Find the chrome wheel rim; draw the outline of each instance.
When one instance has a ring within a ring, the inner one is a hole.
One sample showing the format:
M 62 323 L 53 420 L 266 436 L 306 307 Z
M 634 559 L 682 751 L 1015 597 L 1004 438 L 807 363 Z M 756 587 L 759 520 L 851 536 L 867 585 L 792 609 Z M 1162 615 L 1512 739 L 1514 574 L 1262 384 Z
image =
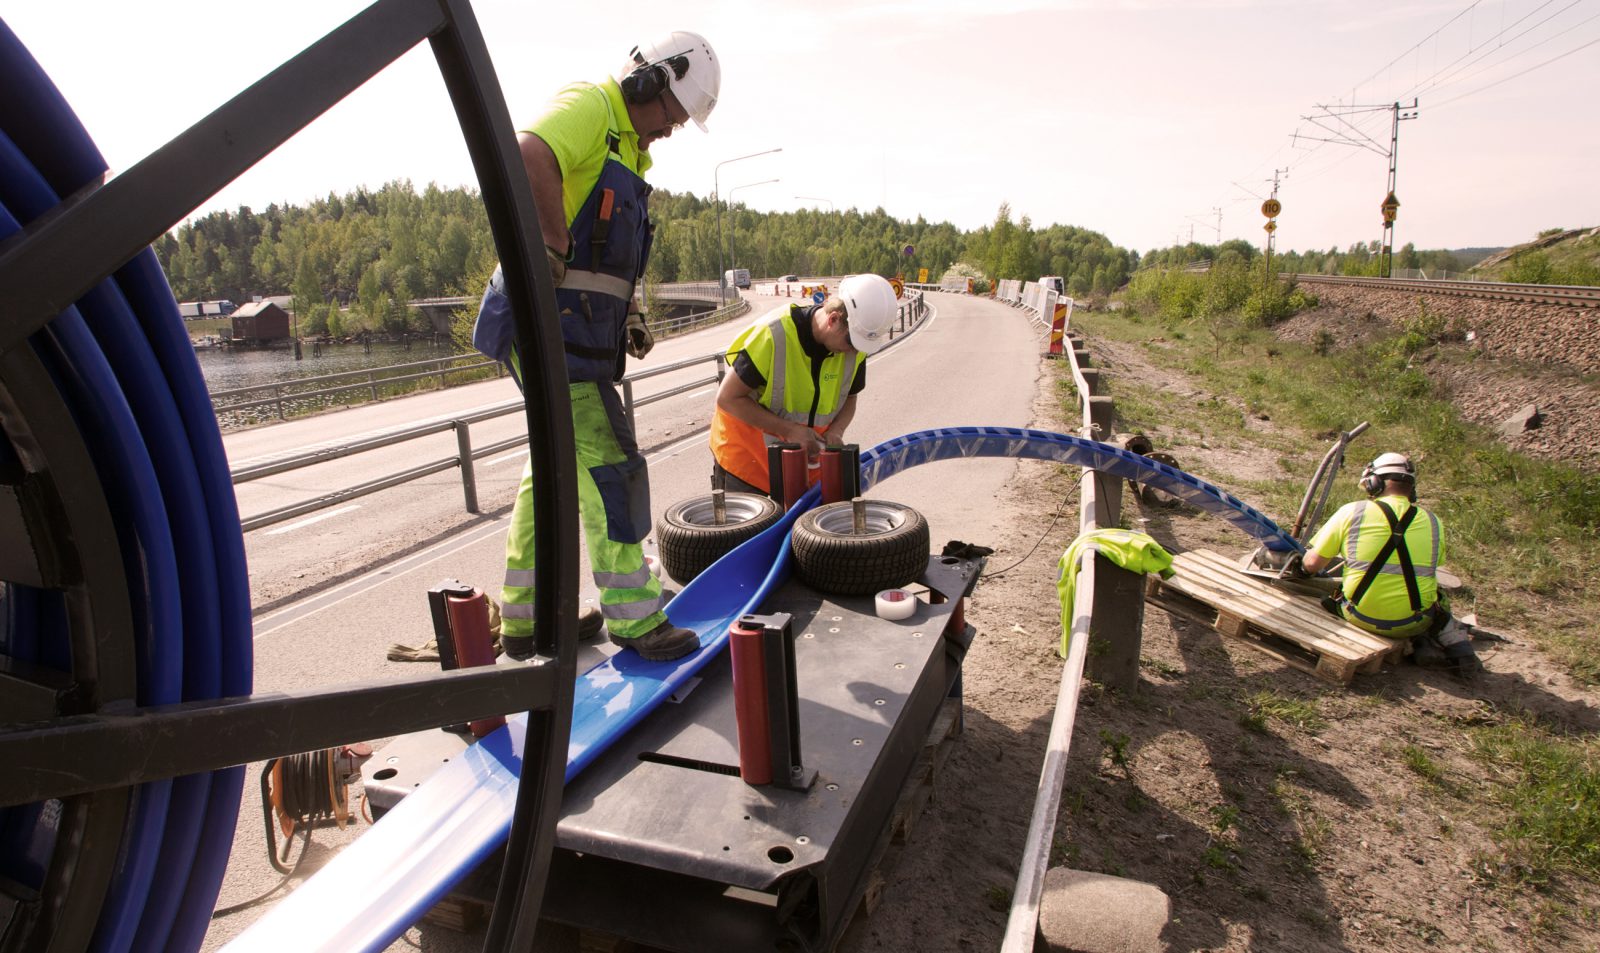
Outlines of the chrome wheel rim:
M 722 526 L 734 526 L 749 522 L 760 518 L 766 510 L 764 503 L 765 498 L 747 495 L 726 497 L 726 521 Z M 684 522 L 699 527 L 716 527 L 715 511 L 712 499 L 708 497 L 689 504 L 683 508 L 680 514 Z
M 864 502 L 865 516 L 865 532 L 859 533 L 855 532 L 853 506 L 848 504 L 831 506 L 817 511 L 815 523 L 819 531 L 836 536 L 874 536 L 886 534 L 906 524 L 906 509 L 896 504 L 879 501 L 868 500 Z

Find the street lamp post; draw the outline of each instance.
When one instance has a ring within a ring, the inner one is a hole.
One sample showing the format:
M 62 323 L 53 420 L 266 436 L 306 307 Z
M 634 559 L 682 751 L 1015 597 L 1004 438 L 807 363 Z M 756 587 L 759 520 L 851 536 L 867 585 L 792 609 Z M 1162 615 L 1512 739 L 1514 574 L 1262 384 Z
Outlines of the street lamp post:
M 829 199 L 821 197 L 802 196 L 798 195 L 793 197 L 797 200 L 802 200 L 828 203 L 830 214 L 834 211 L 834 203 Z M 829 247 L 832 270 L 837 273 L 836 251 L 831 242 Z
M 719 305 L 726 301 L 726 274 L 723 266 L 722 247 L 722 235 L 720 215 L 721 202 L 718 181 L 721 166 L 746 159 L 782 151 L 782 147 L 775 148 L 719 162 L 714 168 L 714 191 L 713 195 L 717 213 L 718 254 Z
M 736 222 L 730 227 L 729 238 L 729 257 L 728 264 L 731 269 L 737 269 L 735 250 Z M 775 183 L 782 180 L 775 178 L 758 182 L 744 184 L 731 188 L 729 193 L 730 201 L 734 193 L 742 189 L 762 185 Z

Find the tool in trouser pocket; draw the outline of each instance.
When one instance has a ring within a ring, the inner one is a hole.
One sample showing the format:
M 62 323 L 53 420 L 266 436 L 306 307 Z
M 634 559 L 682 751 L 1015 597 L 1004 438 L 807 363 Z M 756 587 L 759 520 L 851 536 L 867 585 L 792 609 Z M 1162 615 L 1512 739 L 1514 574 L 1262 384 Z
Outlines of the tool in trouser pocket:
M 592 267 L 597 268 L 602 260 L 602 254 L 609 238 L 609 233 L 616 193 L 610 188 L 603 188 L 596 212 L 596 217 L 590 241 L 593 248 Z

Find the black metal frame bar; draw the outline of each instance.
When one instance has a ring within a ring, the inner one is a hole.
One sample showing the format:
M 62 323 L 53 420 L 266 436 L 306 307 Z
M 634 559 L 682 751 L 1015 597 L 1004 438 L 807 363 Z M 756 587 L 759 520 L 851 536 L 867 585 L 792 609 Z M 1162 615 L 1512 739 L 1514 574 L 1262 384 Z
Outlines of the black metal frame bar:
M 34 485 L 60 484 L 58 513 L 29 523 L 35 548 L 63 544 L 83 566 L 82 582 L 67 589 L 72 623 L 76 704 L 56 706 L 53 719 L 0 731 L 6 804 L 67 796 L 68 811 L 84 817 L 63 827 L 57 859 L 94 832 L 115 851 L 123 810 L 104 810 L 142 781 L 303 751 L 359 737 L 387 735 L 493 713 L 528 710 L 524 770 L 487 950 L 530 947 L 548 872 L 563 783 L 575 672 L 577 583 L 575 561 L 559 557 L 577 549 L 575 460 L 563 354 L 537 214 L 500 88 L 468 0 L 379 0 L 118 177 L 87 187 L 0 245 L 0 420 L 23 456 Z M 145 710 L 134 709 L 127 583 L 107 539 L 115 538 L 94 469 L 61 401 L 26 345 L 29 337 L 208 198 L 423 40 L 432 47 L 474 164 L 511 299 L 523 374 L 534 482 L 537 654 L 531 666 L 441 674 L 400 685 L 361 686 L 306 694 L 227 699 Z M 56 950 L 86 949 L 109 876 L 109 856 L 98 888 L 53 869 L 36 936 Z M 0 681 L 0 690 L 21 692 L 21 676 Z M 74 800 L 69 791 L 96 792 Z

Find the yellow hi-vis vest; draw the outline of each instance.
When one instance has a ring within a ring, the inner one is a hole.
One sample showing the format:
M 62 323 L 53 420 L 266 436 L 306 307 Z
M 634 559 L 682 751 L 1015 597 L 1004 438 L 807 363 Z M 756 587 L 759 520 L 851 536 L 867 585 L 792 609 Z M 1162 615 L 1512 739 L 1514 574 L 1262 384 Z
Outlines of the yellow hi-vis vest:
M 854 377 L 866 356 L 854 350 L 828 354 L 814 380 L 812 361 L 800 342 L 795 322 L 804 318 L 801 306 L 785 306 L 759 318 L 734 339 L 726 351 L 730 374 L 737 354 L 742 350 L 766 381 L 755 399 L 764 407 L 786 421 L 806 424 L 821 433 L 835 418 L 849 396 Z M 718 409 L 712 421 L 710 444 L 714 458 L 721 467 L 748 484 L 766 489 L 769 485 L 767 446 L 780 440 Z M 812 483 L 820 477 L 820 471 L 812 470 Z
M 1342 554 L 1345 559 L 1342 586 L 1345 618 L 1370 631 L 1399 639 L 1427 629 L 1432 621 L 1413 611 L 1402 566 L 1397 554 L 1390 553 L 1356 606 L 1349 603 L 1373 568 L 1373 562 L 1392 534 L 1387 520 L 1374 500 L 1352 502 L 1340 508 L 1311 540 L 1307 549 L 1328 558 Z M 1438 602 L 1437 569 L 1445 554 L 1439 518 L 1400 495 L 1388 495 L 1380 498 L 1401 519 L 1413 508 L 1418 511 L 1404 535 L 1413 570 L 1422 612 L 1427 612 Z

